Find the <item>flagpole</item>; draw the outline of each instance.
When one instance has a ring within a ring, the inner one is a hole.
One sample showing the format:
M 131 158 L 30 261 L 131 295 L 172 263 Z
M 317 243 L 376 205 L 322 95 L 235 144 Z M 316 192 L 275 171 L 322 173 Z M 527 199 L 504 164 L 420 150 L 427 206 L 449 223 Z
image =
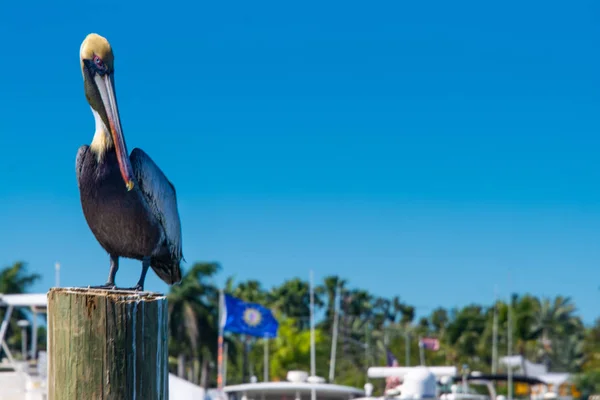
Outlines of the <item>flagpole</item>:
M 507 382 L 508 400 L 513 400 L 513 373 L 512 366 L 510 362 L 512 354 L 512 332 L 513 334 L 512 325 L 512 308 L 510 278 L 510 272 L 508 276 L 509 286 L 508 310 L 507 321 L 507 357 L 508 361 L 507 366 L 508 366 L 507 375 Z
M 313 270 L 310 270 L 310 334 L 311 356 L 311 376 L 316 376 L 315 336 L 314 315 L 314 275 Z M 316 400 L 316 392 L 313 384 L 311 391 L 311 399 Z
M 493 326 L 493 333 L 492 356 L 492 364 L 491 368 L 492 374 L 496 374 L 497 370 L 498 358 L 498 321 L 497 298 L 497 287 L 494 287 L 494 303 Z
M 56 287 L 60 287 L 60 264 L 59 262 L 55 262 L 55 285 Z
M 255 344 L 255 339 L 253 344 L 250 342 L 254 339 L 249 335 L 246 335 L 246 344 L 248 363 L 247 362 L 248 372 L 249 382 L 254 382 L 252 381 L 256 378 L 254 374 L 254 369 L 253 358 L 251 358 L 252 355 L 250 351 L 253 346 L 250 346 Z
M 264 344 L 264 382 L 268 382 L 269 380 L 269 340 L 268 336 L 263 338 Z
M 422 342 L 422 338 L 423 337 L 419 336 L 419 343 L 420 361 L 421 366 L 424 366 L 425 364 L 424 347 L 424 343 Z
M 509 299 L 508 317 L 507 332 L 508 337 L 507 340 L 507 356 L 508 362 L 507 364 L 508 368 L 507 372 L 508 400 L 512 400 L 513 391 L 512 382 L 513 384 L 512 374 L 513 372 L 511 363 L 512 349 L 512 314 L 511 310 L 512 306 Z
M 405 364 L 407 367 L 410 366 L 410 341 L 408 329 L 405 326 Z
M 365 353 L 365 365 L 367 368 L 368 370 L 369 362 L 369 328 L 368 324 L 365 324 L 365 341 L 364 345 Z
M 223 360 L 223 327 L 224 325 L 222 319 L 224 315 L 224 297 L 222 288 L 219 292 L 218 322 L 219 326 L 218 341 L 218 368 L 217 385 L 219 390 L 223 390 L 223 369 L 224 365 Z
M 223 349 L 223 372 L 222 381 L 223 387 L 226 386 L 227 376 L 228 353 L 228 344 L 224 342 Z
M 332 339 L 332 344 L 330 360 L 329 382 L 333 384 L 335 372 L 336 356 L 337 344 L 338 334 L 339 312 L 339 306 L 340 300 L 339 301 L 340 292 L 340 286 L 338 285 L 336 289 L 334 312 L 333 330 Z

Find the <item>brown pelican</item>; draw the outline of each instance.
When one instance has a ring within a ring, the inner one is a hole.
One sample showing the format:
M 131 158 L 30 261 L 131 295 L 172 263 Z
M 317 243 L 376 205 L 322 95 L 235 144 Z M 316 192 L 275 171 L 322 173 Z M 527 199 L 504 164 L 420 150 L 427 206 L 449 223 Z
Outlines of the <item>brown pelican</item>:
M 100 244 L 110 256 L 110 270 L 107 283 L 96 288 L 114 289 L 119 257 L 142 260 L 142 271 L 137 285 L 129 290 L 143 290 L 145 277 L 149 267 L 167 284 L 179 283 L 181 279 L 180 262 L 182 258 L 181 229 L 174 186 L 154 162 L 143 150 L 136 148 L 128 155 L 119 115 L 114 87 L 114 56 L 109 42 L 103 37 L 92 33 L 87 36 L 80 47 L 80 58 L 86 96 L 95 119 L 95 134 L 90 145 L 84 145 L 79 148 L 76 159 L 76 170 L 83 212 L 89 227 Z

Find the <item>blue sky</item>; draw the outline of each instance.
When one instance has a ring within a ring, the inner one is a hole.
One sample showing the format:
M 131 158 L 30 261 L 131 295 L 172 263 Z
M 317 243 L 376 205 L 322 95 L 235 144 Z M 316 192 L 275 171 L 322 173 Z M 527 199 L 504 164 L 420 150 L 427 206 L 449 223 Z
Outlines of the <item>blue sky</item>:
M 61 285 L 78 286 L 104 283 L 108 272 L 108 258 L 89 230 L 82 215 L 75 175 L 75 157 L 78 147 L 91 141 L 95 124 L 84 95 L 78 57 L 80 44 L 88 32 L 107 36 L 115 51 L 116 89 L 127 147 L 140 147 L 150 154 L 177 187 L 187 264 L 198 260 L 217 260 L 225 267 L 217 282 L 228 276 L 259 279 L 268 287 L 297 276 L 341 274 L 352 284 L 385 296 L 399 295 L 424 315 L 437 306 L 460 306 L 473 302 L 492 303 L 495 285 L 501 298 L 513 291 L 548 296 L 571 295 L 587 323 L 597 318 L 600 299 L 600 164 L 600 72 L 598 6 L 592 2 L 359 2 L 117 2 L 31 1 L 3 3 L 0 19 L 2 58 L 0 65 L 0 121 L 2 141 L 0 200 L 0 262 L 6 265 L 22 259 L 45 278 L 33 289 L 44 292 L 54 281 L 54 261 L 62 262 Z M 117 279 L 119 285 L 132 286 L 137 280 L 141 264 L 123 260 Z M 167 287 L 151 272 L 147 279 L 147 290 L 167 291 Z

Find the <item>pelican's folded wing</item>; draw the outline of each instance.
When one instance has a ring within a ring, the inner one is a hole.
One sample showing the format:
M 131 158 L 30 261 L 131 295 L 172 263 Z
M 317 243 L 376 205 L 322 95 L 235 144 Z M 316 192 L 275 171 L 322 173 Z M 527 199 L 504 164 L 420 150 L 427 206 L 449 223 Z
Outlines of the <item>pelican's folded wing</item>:
M 84 159 L 88 151 L 89 147 L 88 145 L 82 145 L 78 150 L 76 158 L 76 174 L 79 188 L 81 186 L 80 184 L 80 180 L 81 172 L 83 167 Z
M 166 239 L 172 256 L 177 260 L 181 260 L 182 256 L 181 226 L 178 212 L 175 188 L 160 169 L 144 151 L 136 147 L 131 153 L 130 158 L 133 169 L 139 188 L 144 195 L 154 215 L 156 215 L 164 229 L 166 235 Z

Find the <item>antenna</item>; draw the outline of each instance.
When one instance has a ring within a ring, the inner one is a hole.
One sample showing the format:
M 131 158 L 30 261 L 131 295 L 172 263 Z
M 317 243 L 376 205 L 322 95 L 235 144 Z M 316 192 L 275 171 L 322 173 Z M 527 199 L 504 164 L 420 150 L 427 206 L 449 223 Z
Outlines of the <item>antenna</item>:
M 55 285 L 56 287 L 60 287 L 60 264 L 61 263 L 57 262 L 55 264 Z
M 340 285 L 338 284 L 336 288 L 335 300 L 334 307 L 334 319 L 333 323 L 332 344 L 331 352 L 330 361 L 329 382 L 333 384 L 335 372 L 336 355 L 338 334 L 339 315 L 340 295 Z
M 495 285 L 494 290 L 494 303 L 493 308 L 494 306 L 493 323 L 493 333 L 492 356 L 492 364 L 491 368 L 492 374 L 497 374 L 498 354 L 498 321 L 497 298 L 497 285 Z
M 510 358 L 512 355 L 512 336 L 513 332 L 512 325 L 512 300 L 510 280 L 510 271 L 508 275 L 509 289 L 508 309 L 507 322 L 507 336 L 507 351 L 508 361 L 507 365 L 508 369 L 507 374 L 507 378 L 508 400 L 513 400 L 513 375 L 512 366 L 510 362 Z
M 314 377 L 316 376 L 315 343 L 314 305 L 314 277 L 313 270 L 310 270 L 310 335 L 311 357 L 311 376 Z M 311 392 L 311 399 L 316 400 L 316 392 L 313 384 Z

